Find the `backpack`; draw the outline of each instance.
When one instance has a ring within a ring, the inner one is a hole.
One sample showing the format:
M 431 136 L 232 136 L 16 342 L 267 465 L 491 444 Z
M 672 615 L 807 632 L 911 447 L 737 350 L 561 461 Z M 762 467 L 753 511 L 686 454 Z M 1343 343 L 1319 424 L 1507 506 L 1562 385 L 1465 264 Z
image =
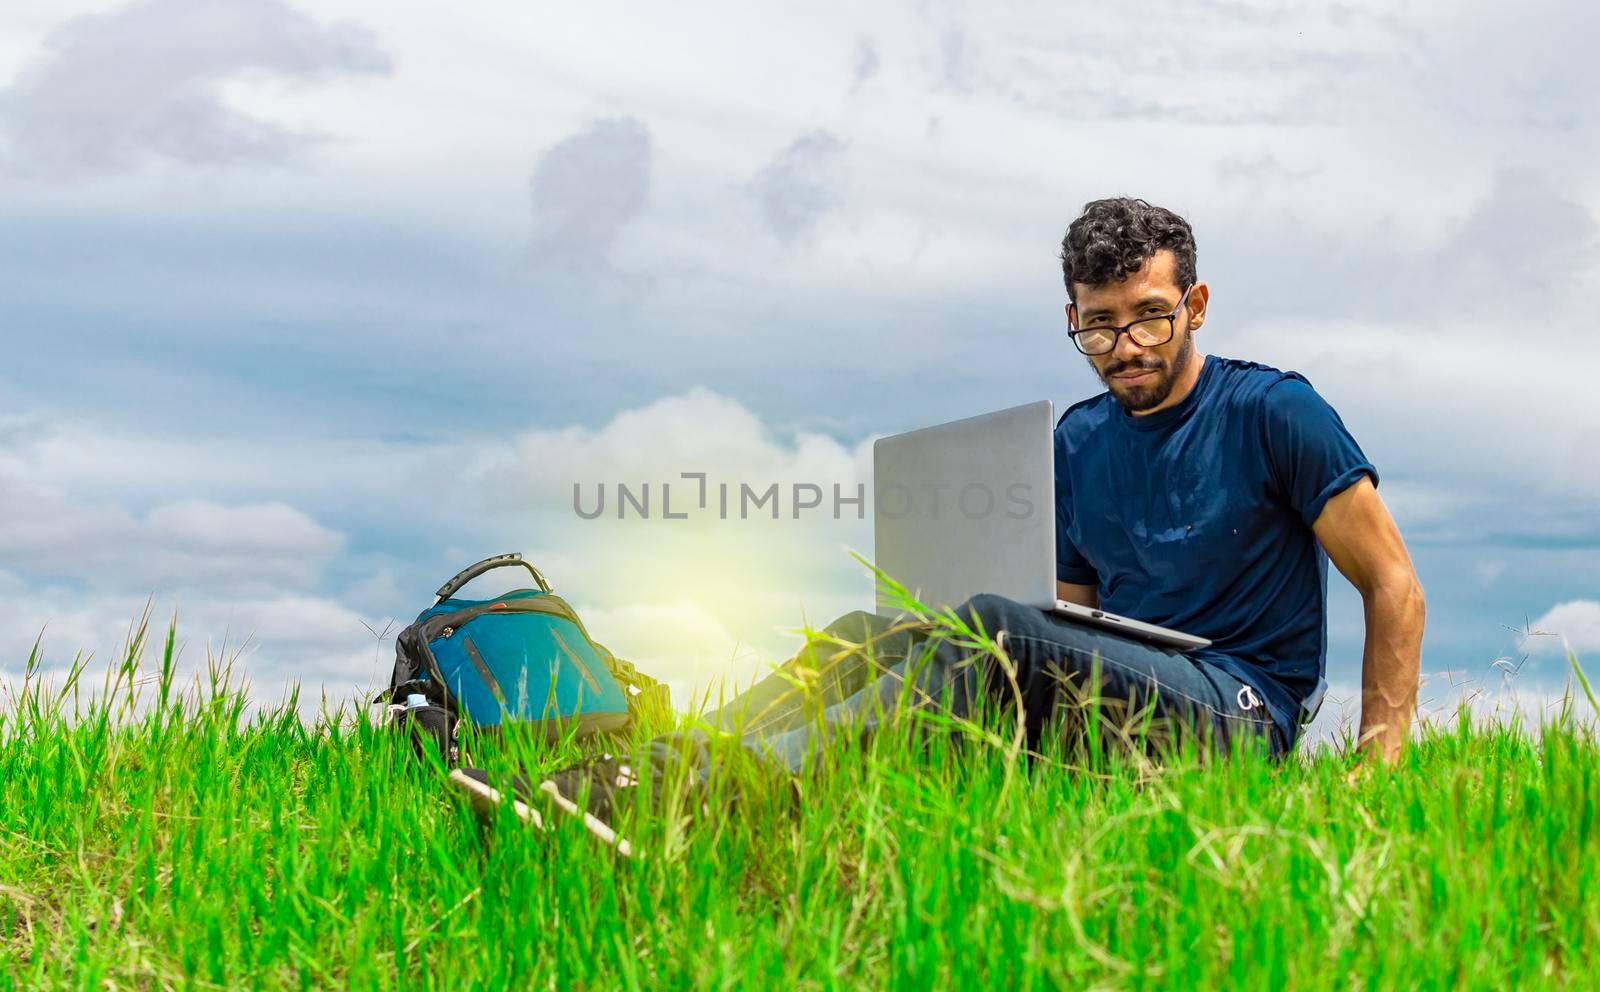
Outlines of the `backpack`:
M 462 719 L 480 728 L 498 728 L 507 723 L 526 724 L 552 741 L 570 733 L 577 739 L 629 729 L 638 711 L 670 711 L 666 686 L 642 674 L 591 638 L 571 605 L 555 594 L 540 571 L 517 552 L 486 558 L 461 571 L 437 590 L 435 603 L 421 612 L 396 638 L 396 659 L 389 686 L 375 701 L 389 700 L 396 723 L 410 729 L 418 746 L 431 737 L 449 764 L 456 764 L 455 729 Z M 487 600 L 456 599 L 456 592 L 474 578 L 499 567 L 527 568 L 538 588 L 514 590 Z

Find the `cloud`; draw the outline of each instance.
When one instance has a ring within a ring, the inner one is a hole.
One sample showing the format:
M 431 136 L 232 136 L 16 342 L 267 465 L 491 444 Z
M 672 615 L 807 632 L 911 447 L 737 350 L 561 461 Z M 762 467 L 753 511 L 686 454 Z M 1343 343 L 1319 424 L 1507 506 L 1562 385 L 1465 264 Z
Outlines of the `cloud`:
M 293 681 L 305 687 L 302 705 L 314 708 L 323 688 L 336 699 L 357 699 L 385 683 L 393 660 L 392 637 L 379 641 L 365 624 L 381 632 L 385 623 L 329 599 L 283 591 L 238 595 L 191 586 L 181 593 L 82 592 L 0 572 L 0 590 L 13 607 L 0 622 L 0 686 L 15 685 L 37 640 L 42 673 L 59 678 L 75 657 L 88 661 L 87 690 L 99 686 L 105 667 L 121 659 L 134 624 L 150 610 L 142 667 L 146 675 L 158 667 L 168 624 L 176 620 L 175 652 L 180 683 L 204 673 L 208 661 L 234 660 L 235 677 L 249 681 L 252 699 L 260 703 L 278 700 Z
M 534 256 L 542 262 L 581 272 L 600 272 L 610 270 L 612 252 L 625 227 L 643 211 L 649 199 L 653 151 L 651 132 L 643 123 L 632 117 L 599 119 L 582 132 L 560 141 L 543 155 L 530 182 L 535 229 Z
M 1576 191 L 1532 169 L 1501 167 L 1495 171 L 1489 191 L 1473 205 L 1439 253 L 1439 268 L 1456 270 L 1458 288 L 1497 286 L 1513 287 L 1514 308 L 1522 309 L 1531 295 L 1545 300 L 1552 293 L 1569 294 L 1575 282 L 1591 271 L 1600 253 L 1600 226 Z
M 662 397 L 642 406 L 617 412 L 599 429 L 540 427 L 521 434 L 509 447 L 497 449 L 483 467 L 482 488 L 500 504 L 525 508 L 531 504 L 556 508 L 562 514 L 570 512 L 571 483 L 579 483 L 587 489 L 600 482 L 640 483 L 651 480 L 677 480 L 681 472 L 707 472 L 758 484 L 774 481 L 786 484 L 798 481 L 858 482 L 865 455 L 860 447 L 852 450 L 821 434 L 797 432 L 788 444 L 776 437 L 772 428 L 744 403 L 701 386 L 680 394 Z
M 1336 315 L 1384 325 L 1392 337 L 1395 320 L 1414 327 L 1424 322 L 1448 321 L 1452 337 L 1501 335 L 1507 317 L 1573 318 L 1600 285 L 1600 224 L 1586 202 L 1583 182 L 1557 172 L 1490 163 L 1471 178 L 1471 184 L 1442 211 L 1413 203 L 1344 218 L 1315 220 L 1319 182 L 1336 178 L 1322 169 L 1302 173 L 1289 201 L 1284 190 L 1270 200 L 1229 207 L 1230 236 L 1205 238 L 1209 227 L 1199 226 L 1202 264 L 1212 276 L 1222 272 L 1227 291 L 1249 301 L 1256 311 Z M 1319 274 L 1315 301 L 1309 301 L 1301 273 L 1315 269 Z M 1267 175 L 1251 175 L 1248 188 L 1258 194 Z M 1218 169 L 1238 167 L 1239 161 L 1225 157 Z
M 1525 650 L 1542 653 L 1565 653 L 1568 649 L 1581 655 L 1586 652 L 1600 651 L 1600 601 L 1579 599 L 1557 604 L 1530 624 L 1530 631 L 1521 637 L 1521 646 Z
M 226 505 L 192 497 L 159 505 L 141 515 L 109 500 L 80 499 L 50 488 L 8 480 L 4 494 L 0 494 L 0 559 L 33 575 L 77 580 L 100 587 L 124 590 L 136 585 L 147 589 L 175 584 L 219 590 L 313 583 L 321 566 L 340 550 L 344 539 L 300 511 L 280 502 Z
M 214 457 L 212 441 L 131 437 L 78 423 L 69 431 L 36 421 L 12 421 L 0 440 L 0 558 L 14 574 L 0 574 L 0 593 L 13 605 L 0 629 L 0 669 L 18 670 L 43 626 L 47 656 L 57 668 L 82 649 L 107 660 L 152 593 L 160 623 L 178 606 L 181 636 L 197 643 L 188 662 L 204 661 L 203 645 L 251 641 L 242 668 L 268 695 L 293 678 L 343 692 L 387 675 L 393 631 L 411 620 L 441 581 L 472 560 L 509 549 L 523 551 L 579 609 L 596 637 L 684 695 L 726 678 L 744 683 L 798 645 L 788 630 L 871 605 L 871 582 L 844 548 L 870 552 L 870 530 L 851 505 L 835 520 L 830 502 L 796 520 L 792 512 L 796 482 L 853 492 L 870 484 L 870 441 L 849 447 L 821 434 L 777 428 L 737 401 L 702 387 L 623 410 L 595 428 L 556 423 L 504 438 L 490 431 L 438 441 L 344 443 L 330 448 L 290 439 L 238 439 Z M 573 509 L 572 485 L 650 486 L 652 518 L 583 520 Z M 722 485 L 780 486 L 781 518 L 718 516 L 717 490 Z M 707 473 L 708 509 L 684 521 L 663 519 L 663 485 L 671 483 L 674 510 L 696 509 L 697 483 L 680 478 L 683 471 Z M 215 500 L 178 495 L 189 488 L 185 465 L 204 466 Z M 250 498 L 264 487 L 319 506 L 317 517 L 286 502 Z M 502 571 L 478 581 L 473 592 L 490 594 L 520 579 Z M 370 528 L 377 513 L 383 526 L 353 552 L 345 530 Z M 126 461 L 160 453 L 144 478 L 133 477 Z M 149 507 L 94 493 L 141 491 Z M 393 620 L 389 640 L 378 641 L 365 625 L 381 632 Z
M 855 92 L 878 75 L 881 66 L 881 62 L 875 40 L 864 37 L 858 40 L 852 59 L 852 76 L 851 91 Z
M 1039 6 L 1021 24 L 983 15 L 944 25 L 932 43 L 935 86 L 947 92 L 993 94 L 1027 110 L 1076 121 L 1168 121 L 1217 126 L 1270 123 L 1307 125 L 1339 120 L 1349 114 L 1353 100 L 1365 97 L 1376 80 L 1393 77 L 1392 63 L 1410 54 L 1417 44 L 1403 30 L 1373 14 L 1349 6 L 1338 18 L 1315 9 L 1258 11 L 1243 4 L 1224 4 L 1205 17 L 1193 19 L 1191 6 L 1157 4 L 1134 17 L 1121 7 L 1074 9 L 1068 17 Z M 1145 33 L 1136 47 L 1125 42 L 1145 18 L 1188 18 L 1184 33 Z M 1338 99 L 1329 95 L 1328 75 L 1340 78 Z
M 940 85 L 956 92 L 969 93 L 975 90 L 978 58 L 972 36 L 960 26 L 948 26 L 940 36 L 937 80 Z
M 73 17 L 44 38 L 43 48 L 0 96 L 0 130 L 6 141 L 7 164 L 15 171 L 33 175 L 70 177 L 126 171 L 159 160 L 189 166 L 277 165 L 295 160 L 322 138 L 319 134 L 247 114 L 228 103 L 222 88 L 238 80 L 309 83 L 340 75 L 388 73 L 392 64 L 370 29 L 350 21 L 323 25 L 280 0 L 142 0 L 105 13 Z
M 485 446 L 469 482 L 498 516 L 539 537 L 529 556 L 585 610 L 600 610 L 624 631 L 614 650 L 630 653 L 643 668 L 682 687 L 706 685 L 714 676 L 742 679 L 793 650 L 793 638 L 783 633 L 807 619 L 821 623 L 871 603 L 871 578 L 846 555 L 847 547 L 871 554 L 870 504 L 858 520 L 853 504 L 834 514 L 833 486 L 846 496 L 870 485 L 871 439 L 849 447 L 823 435 L 802 431 L 780 432 L 745 405 L 711 390 L 698 388 L 619 412 L 599 428 L 553 427 L 529 430 L 507 445 Z M 774 520 L 766 509 L 742 518 L 737 504 L 744 484 L 759 493 L 777 485 L 781 511 Z M 615 487 L 621 482 L 637 494 L 649 487 L 650 520 L 630 509 L 622 520 Z M 581 519 L 573 506 L 573 486 L 581 487 L 583 508 L 592 510 L 598 485 L 607 486 L 606 512 L 594 519 Z M 795 516 L 795 485 L 813 484 L 823 490 L 823 505 Z M 664 519 L 665 487 L 669 487 L 673 512 L 688 512 L 686 520 Z M 705 473 L 706 503 L 700 507 L 700 480 L 683 478 L 684 473 Z M 607 622 L 589 626 L 608 645 Z M 723 486 L 730 495 L 726 514 L 721 508 Z
M 1585 130 L 1585 97 L 1596 89 L 1597 73 L 1581 42 L 1595 34 L 1597 15 L 1586 5 L 1544 0 L 1510 11 L 1489 3 L 1395 5 L 1363 0 L 1331 6 L 1222 1 L 1203 4 L 1166 0 L 1134 9 L 1113 5 L 1066 9 L 1043 4 L 1012 6 L 1005 17 L 969 4 L 919 4 L 921 44 L 934 93 L 995 97 L 1027 112 L 1085 124 L 1111 123 L 1122 136 L 1141 123 L 1170 123 L 1184 128 L 1253 129 L 1247 139 L 1280 128 L 1287 145 L 1312 146 L 1322 158 L 1339 142 L 1378 161 L 1407 146 L 1392 162 L 1397 169 L 1422 146 L 1456 159 L 1466 144 L 1477 154 L 1507 148 L 1511 131 L 1575 135 Z M 1168 160 L 1157 174 L 1184 189 L 1188 185 Z M 928 8 L 966 8 L 959 19 L 925 16 Z M 1082 136 L 1098 155 L 1111 146 L 1103 134 Z M 1183 23 L 1182 32 L 1150 32 L 1147 24 Z M 1151 147 L 1161 147 L 1167 135 L 1142 128 Z M 1577 173 L 1588 157 L 1572 153 L 1568 169 Z M 1346 183 L 1339 188 L 1341 198 L 1360 188 Z
M 811 231 L 840 200 L 845 143 L 831 131 L 819 128 L 799 136 L 768 163 L 753 179 L 752 189 L 769 230 L 784 244 L 793 244 Z
M 53 457 L 61 452 L 51 446 L 52 428 L 36 423 L 32 432 L 16 427 L 0 431 L 0 560 L 37 578 L 67 579 L 103 589 L 148 592 L 157 587 L 203 588 L 213 593 L 290 586 L 305 587 L 316 580 L 320 567 L 342 550 L 344 538 L 296 508 L 278 500 L 227 503 L 191 496 L 155 500 L 142 511 L 91 486 L 77 487 L 71 481 L 72 464 Z
M 1297 183 L 1316 176 L 1327 168 L 1324 164 L 1302 167 L 1296 167 L 1286 163 L 1269 151 L 1261 150 L 1252 154 L 1230 152 L 1218 160 L 1216 168 L 1217 180 L 1222 187 L 1238 186 L 1257 193 L 1265 186 Z

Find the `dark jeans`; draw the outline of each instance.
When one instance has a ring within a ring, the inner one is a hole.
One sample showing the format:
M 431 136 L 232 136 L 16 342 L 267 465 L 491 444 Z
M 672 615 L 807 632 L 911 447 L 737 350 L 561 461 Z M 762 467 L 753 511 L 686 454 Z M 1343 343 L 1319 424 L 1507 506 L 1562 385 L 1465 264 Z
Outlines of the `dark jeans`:
M 1129 735 L 1149 743 L 1191 733 L 1201 747 L 1226 754 L 1236 737 L 1261 739 L 1274 759 L 1284 755 L 1285 745 L 1257 691 L 1221 669 L 1173 650 L 1072 622 L 997 595 L 980 594 L 956 609 L 958 615 L 996 639 L 1013 664 L 1011 677 L 994 654 L 941 635 L 914 617 L 889 618 L 858 611 L 839 618 L 777 670 L 706 718 L 723 731 L 739 731 L 744 747 L 762 760 L 797 773 L 828 736 L 870 733 L 902 707 L 939 707 L 951 717 L 970 718 L 984 695 L 997 702 L 1021 700 L 1029 747 L 1038 748 L 1043 733 L 1053 725 L 1067 733 L 1083 733 L 1082 708 L 1072 704 L 1092 696 L 1099 700 L 1100 724 L 1125 727 Z M 703 773 L 710 771 L 704 733 L 659 738 L 651 749 L 660 757 L 687 757 Z

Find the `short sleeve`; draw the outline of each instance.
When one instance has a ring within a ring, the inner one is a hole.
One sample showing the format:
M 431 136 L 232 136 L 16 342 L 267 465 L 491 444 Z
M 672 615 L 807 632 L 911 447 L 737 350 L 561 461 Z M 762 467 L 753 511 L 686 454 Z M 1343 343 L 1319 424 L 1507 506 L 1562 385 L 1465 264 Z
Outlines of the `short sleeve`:
M 1058 431 L 1054 440 L 1055 463 L 1054 467 L 1055 485 L 1055 527 L 1057 550 L 1057 576 L 1059 581 L 1073 584 L 1098 585 L 1098 576 L 1095 570 L 1072 542 L 1068 534 L 1072 518 L 1071 500 L 1072 496 L 1066 441 L 1062 433 Z
M 1377 486 L 1378 474 L 1333 408 L 1298 374 L 1281 380 L 1269 387 L 1264 398 L 1264 433 L 1270 473 L 1278 491 L 1309 527 L 1314 524 L 1328 501 L 1367 474 Z

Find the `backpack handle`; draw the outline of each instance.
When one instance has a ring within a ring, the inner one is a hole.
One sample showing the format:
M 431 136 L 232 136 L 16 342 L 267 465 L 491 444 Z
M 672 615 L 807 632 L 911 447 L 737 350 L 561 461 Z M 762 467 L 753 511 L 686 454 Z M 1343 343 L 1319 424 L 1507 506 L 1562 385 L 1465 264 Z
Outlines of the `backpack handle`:
M 442 602 L 452 596 L 463 586 L 480 575 L 496 568 L 507 566 L 521 566 L 528 569 L 541 591 L 548 593 L 552 590 L 544 576 L 533 564 L 523 559 L 520 553 L 515 552 L 489 557 L 464 569 L 439 588 L 436 594 L 438 601 Z

